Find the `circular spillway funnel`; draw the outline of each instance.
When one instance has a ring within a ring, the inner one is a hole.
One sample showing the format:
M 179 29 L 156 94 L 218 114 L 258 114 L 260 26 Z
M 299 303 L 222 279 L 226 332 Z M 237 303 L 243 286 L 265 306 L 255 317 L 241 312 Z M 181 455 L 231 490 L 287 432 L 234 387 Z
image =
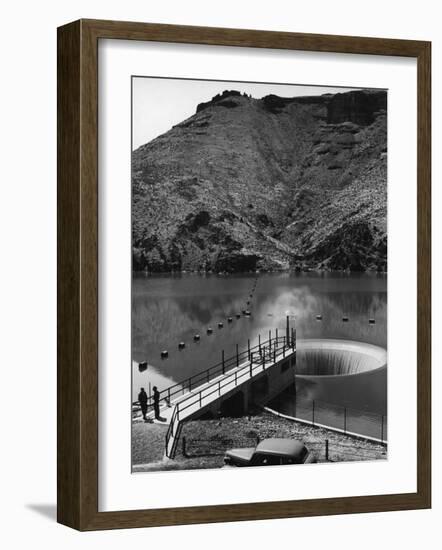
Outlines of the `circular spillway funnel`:
M 362 342 L 333 339 L 308 339 L 297 341 L 296 376 L 304 378 L 333 377 L 351 376 L 372 371 L 386 367 L 387 363 L 387 351 L 382 347 Z

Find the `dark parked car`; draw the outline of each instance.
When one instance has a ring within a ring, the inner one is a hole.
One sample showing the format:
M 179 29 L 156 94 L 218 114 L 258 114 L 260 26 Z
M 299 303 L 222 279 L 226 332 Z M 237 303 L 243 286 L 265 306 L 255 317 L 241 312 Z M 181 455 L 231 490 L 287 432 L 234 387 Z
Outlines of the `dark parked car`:
M 256 447 L 244 448 L 238 448 L 227 450 L 224 457 L 224 462 L 226 466 L 258 466 L 277 465 L 298 464 L 311 463 L 316 462 L 315 456 L 310 452 L 302 441 L 290 439 L 279 438 L 263 439 Z

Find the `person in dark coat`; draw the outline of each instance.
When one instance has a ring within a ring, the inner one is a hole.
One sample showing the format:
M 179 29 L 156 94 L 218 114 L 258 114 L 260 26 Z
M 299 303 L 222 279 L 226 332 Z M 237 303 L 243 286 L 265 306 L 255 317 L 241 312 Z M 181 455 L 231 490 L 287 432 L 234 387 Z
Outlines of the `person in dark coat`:
M 139 401 L 144 421 L 145 420 L 147 420 L 146 416 L 148 408 L 147 401 L 148 403 L 148 398 L 147 394 L 144 389 L 145 388 L 140 388 L 140 392 L 138 395 L 138 401 Z
M 153 389 L 153 397 L 154 405 L 155 419 L 160 420 L 160 407 L 159 403 L 160 399 L 160 394 L 156 386 L 154 386 Z

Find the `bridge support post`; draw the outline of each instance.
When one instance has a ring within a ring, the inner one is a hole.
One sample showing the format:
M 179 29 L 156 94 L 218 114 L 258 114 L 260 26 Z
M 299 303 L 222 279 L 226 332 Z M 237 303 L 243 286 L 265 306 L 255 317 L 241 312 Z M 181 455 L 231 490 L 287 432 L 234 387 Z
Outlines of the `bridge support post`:
M 246 384 L 242 393 L 243 393 L 243 411 L 244 415 L 248 413 L 249 405 L 249 384 Z

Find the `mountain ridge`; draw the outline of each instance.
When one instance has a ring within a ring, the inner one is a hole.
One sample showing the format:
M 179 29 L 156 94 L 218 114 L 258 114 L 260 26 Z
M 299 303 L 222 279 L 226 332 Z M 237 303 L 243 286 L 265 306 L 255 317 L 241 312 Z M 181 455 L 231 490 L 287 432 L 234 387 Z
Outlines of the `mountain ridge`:
M 386 203 L 387 161 L 387 92 L 377 90 L 364 90 L 318 96 L 282 98 L 273 94 L 257 100 L 236 90 L 228 90 L 197 106 L 196 113 L 132 153 L 132 171 L 133 269 L 155 272 L 180 271 L 222 271 L 231 272 L 256 270 L 307 269 L 364 271 L 369 270 L 385 271 L 387 266 Z

